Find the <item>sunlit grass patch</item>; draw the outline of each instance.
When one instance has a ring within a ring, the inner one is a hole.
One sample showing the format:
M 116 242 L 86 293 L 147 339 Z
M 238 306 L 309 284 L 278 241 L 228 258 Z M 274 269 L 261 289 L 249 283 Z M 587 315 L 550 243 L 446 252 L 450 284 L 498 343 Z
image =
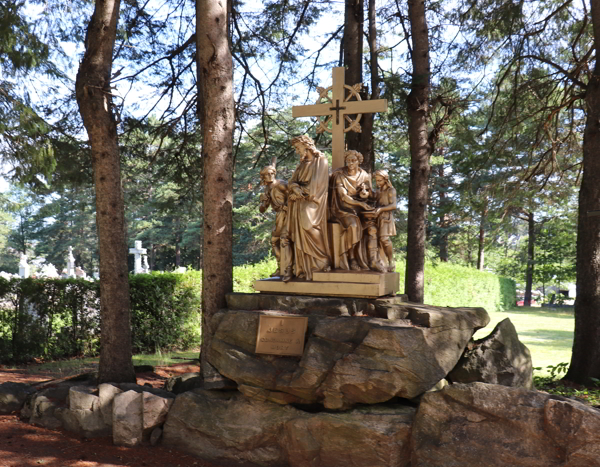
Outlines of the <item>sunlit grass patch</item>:
M 541 370 L 534 370 L 534 376 L 550 376 L 549 366 L 553 366 L 563 362 L 569 362 L 571 358 L 574 324 L 573 308 L 559 308 L 516 307 L 508 311 L 500 312 L 488 312 L 491 320 L 489 325 L 475 334 L 474 339 L 480 339 L 488 335 L 499 322 L 506 318 L 510 319 L 518 333 L 519 340 L 527 346 L 532 356 L 533 366 L 541 368 Z

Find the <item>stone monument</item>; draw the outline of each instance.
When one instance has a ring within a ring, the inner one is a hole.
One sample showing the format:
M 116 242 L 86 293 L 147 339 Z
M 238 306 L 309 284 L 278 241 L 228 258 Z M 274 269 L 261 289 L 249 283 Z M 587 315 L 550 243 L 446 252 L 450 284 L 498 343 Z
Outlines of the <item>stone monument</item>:
M 396 209 L 396 193 L 386 171 L 379 171 L 375 178 L 377 189 L 373 189 L 372 175 L 359 167 L 364 156 L 355 150 L 345 151 L 344 134 L 349 131 L 361 132 L 360 120 L 363 113 L 387 111 L 387 100 L 362 101 L 359 94 L 362 84 L 349 86 L 344 83 L 344 67 L 333 68 L 333 85 L 327 88 L 318 88 L 319 96 L 315 105 L 293 107 L 293 117 L 319 117 L 317 133 L 330 132 L 332 136 L 332 149 L 333 171 L 330 176 L 327 160 L 307 135 L 296 137 L 290 141 L 300 158 L 299 164 L 287 184 L 287 193 L 284 189 L 274 202 L 271 193 L 274 187 L 283 188 L 285 181 L 276 181 L 274 164 L 261 170 L 261 181 L 266 188 L 261 197 L 261 213 L 271 205 L 278 213 L 272 236 L 273 249 L 278 261 L 278 268 L 270 279 L 255 281 L 254 289 L 262 293 L 328 296 L 366 297 L 373 298 L 396 294 L 399 289 L 399 276 L 396 272 L 391 239 L 396 233 L 392 212 Z
M 135 246 L 134 248 L 130 248 L 129 251 L 130 254 L 134 254 L 134 274 L 138 274 L 146 272 L 142 266 L 142 255 L 147 255 L 147 249 L 142 248 L 142 241 L 136 240 L 134 244 Z
M 377 189 L 373 191 L 371 175 L 359 167 L 363 157 L 359 152 L 351 150 L 345 152 L 344 165 L 329 175 L 326 158 L 316 148 L 311 138 L 305 135 L 292 139 L 291 143 L 300 157 L 300 162 L 288 183 L 275 179 L 275 169 L 273 165 L 266 167 L 260 172 L 265 191 L 261 196 L 261 213 L 271 206 L 278 213 L 272 235 L 272 243 L 279 267 L 270 279 L 255 281 L 254 287 L 258 292 L 330 296 L 368 297 L 372 298 L 395 294 L 399 289 L 399 276 L 396 272 L 390 236 L 396 235 L 393 212 L 396 208 L 396 192 L 391 183 L 387 171 L 377 171 L 375 178 Z
M 19 276 L 22 278 L 28 278 L 30 275 L 30 267 L 27 261 L 28 258 L 26 254 L 22 253 L 20 257 L 19 268 Z
M 73 254 L 73 250 L 72 246 L 69 246 L 68 251 L 66 275 L 69 278 L 74 278 L 76 277 L 75 266 L 75 259 Z
M 147 254 L 144 254 L 142 257 L 142 272 L 144 273 L 148 273 L 150 272 L 150 268 L 148 262 L 148 258 Z

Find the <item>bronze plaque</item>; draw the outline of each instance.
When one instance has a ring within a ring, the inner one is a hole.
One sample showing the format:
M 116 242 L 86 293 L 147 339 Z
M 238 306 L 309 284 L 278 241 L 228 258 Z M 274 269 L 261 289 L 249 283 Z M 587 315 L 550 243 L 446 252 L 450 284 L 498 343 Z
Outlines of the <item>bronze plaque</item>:
M 305 333 L 307 328 L 308 318 L 296 316 L 280 316 L 260 315 L 255 353 L 295 356 L 301 356 L 303 353 Z

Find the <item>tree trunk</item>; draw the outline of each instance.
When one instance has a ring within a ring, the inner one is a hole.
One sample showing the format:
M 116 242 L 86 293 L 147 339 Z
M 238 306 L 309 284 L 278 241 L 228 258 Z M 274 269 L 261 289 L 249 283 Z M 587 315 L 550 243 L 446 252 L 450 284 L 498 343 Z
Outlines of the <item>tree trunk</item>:
M 202 372 L 205 378 L 205 385 L 211 385 L 210 376 L 219 377 L 205 359 L 214 329 L 210 326 L 212 316 L 220 309 L 226 306 L 225 295 L 233 290 L 232 231 L 233 171 L 233 137 L 234 115 L 232 59 L 228 38 L 228 10 L 226 2 L 215 0 L 198 0 L 196 5 L 197 37 L 197 54 L 200 72 L 200 93 L 203 104 L 202 120 L 203 144 L 202 150 L 203 166 L 204 215 L 203 228 L 203 281 L 202 298 L 203 306 L 203 339 L 201 355 Z
M 175 246 L 176 250 L 175 251 L 175 265 L 176 271 L 181 265 L 181 237 L 180 224 L 180 220 L 181 219 L 177 218 L 176 223 Z
M 528 212 L 526 213 L 528 225 L 528 245 L 526 277 L 526 285 L 524 299 L 524 306 L 531 306 L 533 281 L 534 265 L 535 258 L 534 257 L 535 242 L 536 238 L 535 228 L 534 213 L 532 212 Z
M 478 250 L 477 269 L 483 272 L 484 268 L 484 260 L 485 252 L 484 254 L 485 240 L 485 225 L 487 218 L 488 209 L 487 198 L 484 202 L 484 206 L 481 213 L 479 229 L 478 246 Z
M 345 84 L 352 86 L 358 83 L 362 83 L 363 78 L 362 69 L 364 14 L 364 9 L 362 0 L 345 0 L 345 21 L 343 41 L 345 74 Z M 351 132 L 346 133 L 346 140 L 348 149 L 361 151 L 361 133 Z
M 577 279 L 575 309 L 575 327 L 573 349 L 570 366 L 565 379 L 579 383 L 591 383 L 590 378 L 600 379 L 600 296 L 600 221 L 598 217 L 588 217 L 588 211 L 600 209 L 600 65 L 596 57 L 595 68 L 587 87 L 586 94 L 587 117 L 583 145 L 583 177 L 579 197 L 577 252 L 577 261 L 576 265 Z M 600 50 L 600 2 L 591 0 L 591 11 L 596 53 Z
M 120 161 L 116 123 L 113 115 L 110 83 L 113 51 L 120 4 L 119 0 L 96 0 L 95 10 L 88 26 L 86 41 L 86 50 L 76 78 L 76 95 L 80 111 L 90 142 L 96 197 L 96 219 L 99 247 L 101 326 L 101 347 L 99 367 L 99 382 L 136 382 L 132 359 L 130 316 L 130 304 L 124 207 L 120 173 Z
M 408 126 L 411 157 L 411 162 L 408 205 L 407 256 L 405 280 L 405 292 L 412 302 L 423 303 L 424 295 L 424 273 L 426 229 L 426 211 L 428 195 L 428 183 L 430 172 L 430 166 L 429 161 L 432 149 L 428 139 L 427 124 L 429 105 L 430 71 L 428 31 L 425 13 L 425 0 L 408 0 L 409 16 L 411 27 L 412 51 L 411 57 L 413 70 L 412 76 L 411 91 L 407 99 L 408 114 L 409 118 Z
M 448 243 L 450 223 L 449 215 L 446 211 L 448 208 L 448 201 L 445 190 L 447 189 L 447 184 L 444 180 L 444 167 L 442 163 L 438 168 L 439 188 L 439 209 L 441 213 L 438 221 L 441 234 L 440 233 L 438 247 L 439 245 L 439 258 L 441 262 L 448 262 L 449 258 L 448 247 Z
M 370 99 L 379 99 L 379 88 L 378 61 L 376 14 L 375 0 L 369 0 L 368 5 L 368 38 L 370 54 L 370 61 L 369 65 L 371 78 L 371 88 Z M 373 140 L 373 129 L 375 114 L 373 113 L 362 114 L 361 124 L 362 128 L 361 145 L 361 152 L 364 157 L 362 168 L 368 172 L 373 173 L 375 169 L 375 154 Z

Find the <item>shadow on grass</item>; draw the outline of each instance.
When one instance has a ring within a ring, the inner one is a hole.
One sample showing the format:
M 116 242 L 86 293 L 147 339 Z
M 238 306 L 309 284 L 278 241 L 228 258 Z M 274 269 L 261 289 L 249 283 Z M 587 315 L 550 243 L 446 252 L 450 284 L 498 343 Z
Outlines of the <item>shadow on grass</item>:
M 558 309 L 550 308 L 524 307 L 519 307 L 502 312 L 505 313 L 514 313 L 520 315 L 536 316 L 542 318 L 546 317 L 550 318 L 573 319 L 574 317 L 574 308 Z
M 573 332 L 571 331 L 540 329 L 533 331 L 518 331 L 518 333 L 520 340 L 527 340 L 532 343 L 549 344 L 554 348 L 559 347 L 571 350 L 573 338 Z

